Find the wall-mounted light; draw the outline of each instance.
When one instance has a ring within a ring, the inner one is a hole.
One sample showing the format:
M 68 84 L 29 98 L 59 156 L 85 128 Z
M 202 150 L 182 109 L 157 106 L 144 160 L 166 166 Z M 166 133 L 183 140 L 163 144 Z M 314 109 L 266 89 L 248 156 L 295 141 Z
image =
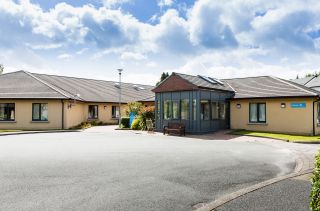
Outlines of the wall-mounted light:
M 281 103 L 281 108 L 286 108 L 286 103 Z
M 239 109 L 241 108 L 241 104 L 237 104 L 236 106 L 238 110 Z
M 104 106 L 104 109 L 108 108 L 106 107 L 108 106 Z

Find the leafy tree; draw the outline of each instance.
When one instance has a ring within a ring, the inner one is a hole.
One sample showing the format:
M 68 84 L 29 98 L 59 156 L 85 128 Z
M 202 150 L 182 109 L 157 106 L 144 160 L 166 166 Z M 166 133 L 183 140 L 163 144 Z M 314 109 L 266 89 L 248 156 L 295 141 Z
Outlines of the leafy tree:
M 0 74 L 2 74 L 4 70 L 4 67 L 1 63 L 0 65 Z
M 316 77 L 320 76 L 320 70 L 319 72 L 315 71 L 314 73 L 308 73 L 304 76 L 307 77 L 314 77 L 312 76 Z
M 169 73 L 167 72 L 163 72 L 161 75 L 159 83 L 158 81 L 156 85 L 158 85 L 168 77 L 169 77 Z

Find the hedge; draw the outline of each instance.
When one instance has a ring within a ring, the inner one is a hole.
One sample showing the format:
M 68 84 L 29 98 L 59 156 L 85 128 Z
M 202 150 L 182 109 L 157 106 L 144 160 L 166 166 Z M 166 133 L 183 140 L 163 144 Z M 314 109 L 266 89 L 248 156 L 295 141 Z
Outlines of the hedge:
M 315 164 L 315 168 L 313 173 L 312 182 L 311 199 L 310 206 L 311 210 L 316 211 L 320 211 L 320 152 L 318 152 L 318 153 L 315 157 L 316 161 Z
M 121 119 L 121 124 L 123 128 L 130 128 L 130 118 L 128 117 L 124 117 L 122 118 Z

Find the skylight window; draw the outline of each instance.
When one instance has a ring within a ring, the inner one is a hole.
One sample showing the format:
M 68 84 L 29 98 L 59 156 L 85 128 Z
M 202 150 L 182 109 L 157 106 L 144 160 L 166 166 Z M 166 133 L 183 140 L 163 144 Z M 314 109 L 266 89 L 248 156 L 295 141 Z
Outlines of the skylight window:
M 114 83 L 114 85 L 116 88 L 120 88 L 120 84 L 118 83 Z
M 199 77 L 203 79 L 212 84 L 218 84 L 223 85 L 225 84 L 221 81 L 217 79 L 205 76 L 198 75 Z
M 146 88 L 136 85 L 131 86 L 136 90 L 139 91 L 140 90 L 144 90 Z

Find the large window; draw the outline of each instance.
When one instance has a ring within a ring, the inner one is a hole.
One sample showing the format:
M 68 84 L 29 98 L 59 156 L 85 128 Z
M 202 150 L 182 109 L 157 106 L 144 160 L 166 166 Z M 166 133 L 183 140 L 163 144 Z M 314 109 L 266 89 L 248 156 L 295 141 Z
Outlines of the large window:
M 0 106 L 0 121 L 14 121 L 15 119 L 15 104 L 13 103 L 1 103 Z
M 264 103 L 250 103 L 249 114 L 249 121 L 252 123 L 265 123 L 266 121 L 266 104 Z
M 167 120 L 171 118 L 171 115 L 170 102 L 169 100 L 166 100 L 165 99 L 163 108 L 164 112 L 164 119 Z
M 226 115 L 226 104 L 223 102 L 219 102 L 218 110 L 219 114 L 219 119 L 224 120 Z
M 89 105 L 88 115 L 88 119 L 98 119 L 98 105 Z
M 218 119 L 219 117 L 219 109 L 218 102 L 212 102 L 211 104 L 211 108 L 212 112 L 211 110 L 212 120 Z
M 197 119 L 197 103 L 196 99 L 193 99 L 192 104 L 192 108 L 193 120 L 196 121 Z
M 181 100 L 181 119 L 184 120 L 188 120 L 189 118 L 189 101 L 188 99 L 185 99 Z
M 172 101 L 172 119 L 179 119 L 179 101 Z
M 158 121 L 160 118 L 160 100 L 158 100 L 157 103 L 157 113 L 156 113 Z
M 32 106 L 32 121 L 48 121 L 48 104 L 46 103 L 33 103 Z
M 118 118 L 119 116 L 119 106 L 112 106 L 112 118 Z
M 201 100 L 200 105 L 201 103 L 201 110 L 200 112 L 201 120 L 210 120 L 210 105 L 208 100 Z

